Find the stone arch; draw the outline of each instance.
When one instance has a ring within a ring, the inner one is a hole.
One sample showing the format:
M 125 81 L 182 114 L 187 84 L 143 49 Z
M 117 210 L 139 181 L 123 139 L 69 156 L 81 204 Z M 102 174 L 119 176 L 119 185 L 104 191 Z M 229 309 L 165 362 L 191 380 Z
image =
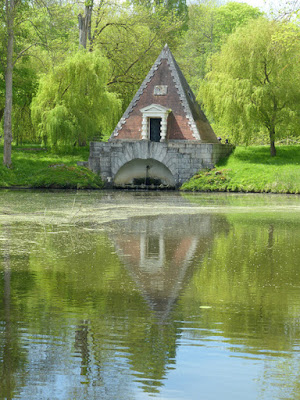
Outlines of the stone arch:
M 116 147 L 112 144 L 110 155 L 111 153 L 111 168 L 113 179 L 114 177 L 123 165 L 135 159 L 142 159 L 144 160 L 151 159 L 155 160 L 159 162 L 169 169 L 172 175 L 176 177 L 176 156 L 168 151 L 168 147 L 167 143 L 161 143 L 151 142 L 147 140 L 139 140 L 141 141 L 129 142 L 123 142 L 121 147 Z M 117 146 L 121 146 L 118 143 Z
M 152 158 L 143 159 L 139 158 L 135 158 L 127 162 L 120 167 L 116 173 L 113 179 L 115 185 L 127 185 L 132 184 L 136 181 L 143 182 L 151 182 L 151 181 L 174 187 L 176 186 L 176 182 L 174 177 L 172 173 L 168 167 L 163 163 Z

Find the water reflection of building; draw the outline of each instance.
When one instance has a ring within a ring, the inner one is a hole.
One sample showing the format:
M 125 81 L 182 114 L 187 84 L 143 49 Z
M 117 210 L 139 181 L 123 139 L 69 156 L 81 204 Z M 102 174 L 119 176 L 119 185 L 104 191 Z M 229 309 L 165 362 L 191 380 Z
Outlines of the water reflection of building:
M 117 253 L 149 305 L 159 319 L 165 319 L 175 301 L 178 297 L 183 286 L 190 278 L 194 265 L 209 251 L 215 232 L 213 220 L 217 217 L 209 215 L 180 215 L 132 218 L 128 220 L 119 222 L 112 230 L 111 237 L 115 245 Z

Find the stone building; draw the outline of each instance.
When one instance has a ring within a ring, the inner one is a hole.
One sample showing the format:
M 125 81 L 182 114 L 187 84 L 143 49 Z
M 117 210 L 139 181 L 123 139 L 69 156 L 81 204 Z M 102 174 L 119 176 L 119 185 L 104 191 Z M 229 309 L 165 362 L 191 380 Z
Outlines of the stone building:
M 167 45 L 163 49 L 125 112 L 116 127 L 107 143 L 97 142 L 91 142 L 90 149 L 89 166 L 94 172 L 99 173 L 107 186 L 130 187 L 149 185 L 154 185 L 162 187 L 178 187 L 202 168 L 211 168 L 221 158 L 229 154 L 232 149 L 230 145 L 220 144 L 207 119 L 196 100 L 194 95 Z

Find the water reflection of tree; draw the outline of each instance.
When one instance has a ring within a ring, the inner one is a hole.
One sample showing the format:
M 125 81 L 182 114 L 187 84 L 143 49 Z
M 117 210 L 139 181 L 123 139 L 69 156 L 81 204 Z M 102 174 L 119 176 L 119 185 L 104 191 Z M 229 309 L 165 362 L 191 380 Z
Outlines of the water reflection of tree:
M 226 235 L 221 234 L 215 242 L 211 255 L 205 258 L 200 269 L 196 273 L 182 303 L 182 307 L 188 307 L 190 312 L 196 315 L 201 313 L 201 303 L 212 307 L 209 312 L 202 312 L 206 327 L 212 336 L 217 322 L 219 328 L 216 334 L 223 336 L 232 352 L 241 357 L 251 354 L 261 358 L 266 357 L 264 375 L 261 379 L 264 388 L 272 384 L 272 391 L 280 394 L 275 398 L 299 398 L 299 369 L 292 368 L 299 364 L 299 354 L 295 344 L 299 343 L 300 337 L 299 317 L 300 313 L 300 299 L 298 293 L 300 282 L 299 266 L 300 250 L 299 223 L 291 219 L 287 225 L 286 220 L 261 214 L 256 216 L 230 215 L 231 229 Z M 198 330 L 188 333 L 195 338 L 200 336 Z M 294 393 L 290 396 L 284 397 L 284 387 L 287 393 Z
M 9 250 L 8 243 L 6 242 L 2 251 L 3 257 L 4 275 L 3 273 L 4 280 L 3 284 L 4 288 L 3 293 L 3 302 L 5 330 L 4 335 L 4 340 L 2 356 L 2 369 L 0 377 L 2 390 L 0 388 L 1 398 L 5 398 L 10 399 L 12 398 L 15 387 L 12 362 L 13 362 L 12 347 L 12 335 L 11 312 L 11 281 L 10 258 L 10 254 Z M 9 227 L 5 227 L 6 234 L 7 236 Z
M 90 352 L 88 340 L 89 329 L 88 328 L 88 321 L 83 320 L 78 324 L 75 333 L 75 350 L 80 354 L 81 360 L 81 373 L 79 373 L 83 376 L 87 376 L 89 367 L 90 361 Z
M 17 324 L 18 320 L 19 312 L 16 308 L 15 299 L 12 293 L 13 282 L 18 281 L 18 277 L 13 271 L 11 267 L 11 245 L 12 227 L 6 224 L 2 226 L 0 237 L 2 236 L 2 242 L 0 271 L 3 270 L 3 279 L 0 280 L 0 293 L 4 293 L 0 301 L 0 330 L 1 334 L 0 339 L 0 399 L 13 399 L 24 383 L 24 376 L 22 376 L 26 363 L 26 352 L 22 347 L 20 340 L 20 335 Z
M 298 231 L 295 224 L 286 225 L 275 220 L 269 221 L 259 218 L 252 222 L 248 219 L 231 215 L 230 228 L 224 217 L 212 216 L 206 227 L 207 235 L 201 236 L 192 225 L 180 224 L 190 238 L 198 237 L 197 244 L 186 261 L 186 270 L 175 292 L 171 291 L 185 258 L 178 255 L 178 266 L 174 260 L 174 251 L 192 248 L 193 240 L 181 242 L 179 229 L 168 223 L 164 241 L 159 242 L 160 232 L 155 231 L 153 218 L 148 225 L 150 241 L 145 240 L 148 250 L 147 256 L 152 263 L 155 258 L 162 264 L 157 264 L 157 273 L 165 282 L 172 303 L 162 301 L 159 307 L 152 302 L 163 297 L 160 291 L 155 292 L 147 280 L 147 268 L 140 270 L 139 257 L 125 260 L 118 249 L 127 234 L 128 246 L 135 249 L 134 222 L 131 228 L 132 239 L 127 224 L 107 227 L 109 234 L 93 229 L 88 225 L 60 227 L 48 226 L 36 227 L 30 238 L 37 243 L 29 245 L 26 251 L 30 255 L 23 268 L 16 268 L 17 262 L 10 251 L 10 274 L 4 278 L 11 291 L 8 302 L 2 308 L 1 320 L 22 321 L 31 334 L 47 335 L 48 351 L 46 359 L 41 359 L 39 380 L 46 386 L 57 369 L 63 364 L 67 374 L 73 369 L 77 371 L 74 387 L 69 389 L 69 398 L 114 398 L 123 399 L 134 398 L 134 390 L 131 386 L 132 376 L 148 392 L 158 393 L 170 368 L 174 368 L 178 339 L 187 332 L 183 331 L 181 322 L 202 314 L 200 305 L 211 305 L 212 309 L 203 315 L 202 321 L 207 329 L 215 327 L 215 321 L 221 322 L 222 332 L 236 354 L 240 351 L 236 343 L 242 344 L 242 351 L 259 355 L 262 349 L 279 352 L 292 352 L 294 340 L 299 337 L 299 304 L 295 299 L 292 289 L 299 281 L 298 265 L 300 245 Z M 25 364 L 39 355 L 29 348 L 23 350 L 15 325 L 11 324 L 10 342 L 6 342 L 15 353 L 8 359 L 19 362 L 10 366 L 10 379 L 16 390 L 21 387 L 31 366 Z M 290 379 L 290 384 L 297 396 L 298 390 L 294 374 Z M 189 330 L 190 334 L 197 338 L 205 334 Z M 14 295 L 23 290 L 22 303 Z M 283 258 L 283 250 L 289 250 L 290 259 Z M 159 313 L 167 303 L 168 315 Z M 22 360 L 27 350 L 31 353 L 31 358 Z M 31 376 L 30 385 L 34 388 L 36 378 Z M 5 306 L 10 310 L 9 318 L 4 315 Z M 0 371 L 4 377 L 2 352 Z M 62 343 L 59 347 L 54 342 L 59 337 Z M 5 287 L 3 274 L 1 285 Z M 68 318 L 71 313 L 72 317 L 70 324 Z M 30 289 L 30 296 L 25 295 Z
M 119 263 L 112 246 L 105 234 L 87 230 L 83 227 L 64 227 L 63 232 L 60 227 L 46 226 L 35 239 L 38 243 L 38 247 L 31 257 L 31 270 L 37 278 L 37 284 L 34 295 L 31 299 L 31 306 L 37 310 L 36 320 L 44 322 L 38 325 L 32 326 L 31 330 L 46 335 L 50 332 L 58 337 L 65 337 L 67 347 L 73 341 L 73 353 L 67 355 L 64 361 L 66 368 L 74 365 L 75 371 L 80 359 L 80 372 L 73 387 L 66 387 L 69 398 L 99 398 L 108 399 L 112 398 L 127 399 L 131 397 L 129 384 L 130 380 L 122 378 L 123 370 L 111 362 L 120 351 L 114 343 L 114 332 L 118 331 L 122 337 L 127 328 L 124 324 L 124 318 L 131 304 L 137 304 L 137 312 L 139 313 L 139 302 L 142 298 L 132 291 L 131 283 Z M 48 363 L 41 361 L 45 372 L 40 378 L 46 385 L 51 373 L 60 368 L 61 355 L 65 350 L 55 347 L 57 355 L 47 359 Z M 67 318 L 70 313 L 76 321 L 74 326 L 69 329 L 62 325 L 60 318 Z M 57 317 L 47 318 L 52 309 Z M 44 251 L 38 251 L 39 246 Z
M 157 308 L 149 308 L 143 289 L 137 285 L 128 269 L 123 267 L 114 251 L 114 245 L 103 233 L 74 227 L 63 228 L 52 226 L 43 226 L 35 237 L 35 251 L 30 253 L 30 269 L 35 278 L 35 286 L 32 295 L 23 301 L 30 303 L 30 307 L 36 310 L 34 321 L 30 321 L 30 331 L 49 336 L 50 331 L 58 337 L 67 336 L 70 341 L 70 329 L 66 330 L 54 316 L 57 312 L 49 318 L 51 311 L 59 309 L 61 314 L 72 312 L 77 316 L 77 309 L 80 310 L 73 334 L 75 358 L 69 357 L 64 360 L 67 365 L 80 359 L 80 376 L 85 388 L 85 393 L 89 393 L 89 397 L 96 393 L 103 395 L 111 390 L 112 381 L 115 386 L 122 383 L 122 396 L 118 393 L 119 398 L 128 398 L 130 390 L 129 379 L 124 379 L 124 367 L 118 366 L 119 357 L 127 359 L 136 378 L 146 391 L 158 392 L 168 369 L 175 363 L 177 340 L 180 334 L 180 326 L 169 307 L 165 320 L 158 319 Z M 175 241 L 170 239 L 178 234 L 172 225 L 168 228 L 172 235 L 166 238 L 165 259 L 160 268 L 170 271 L 169 278 L 173 276 L 169 286 L 176 282 L 176 292 L 166 292 L 171 298 L 171 306 L 193 274 L 193 257 L 199 258 L 208 250 L 211 233 L 211 223 L 209 218 L 202 228 L 206 233 L 194 249 L 194 238 L 198 236 L 191 224 L 185 227 L 193 240 L 175 242 L 174 249 L 167 243 Z M 39 376 L 39 380 L 46 383 L 50 372 L 58 368 L 59 356 L 59 348 L 55 348 L 54 355 L 47 358 L 47 363 L 40 361 L 40 369 L 45 374 Z M 180 263 L 184 261 L 185 255 L 180 253 L 193 248 L 182 276 L 178 275 L 176 271 L 180 271 Z M 156 239 L 149 244 L 148 251 L 156 258 L 157 246 L 157 237 L 152 235 Z M 178 251 L 177 264 L 172 261 L 173 250 Z M 70 392 L 70 397 L 82 391 L 78 387 Z M 160 304 L 167 304 L 168 300 L 164 301 Z M 175 281 L 180 277 L 180 283 Z M 176 243 L 182 244 L 177 248 Z
M 265 363 L 262 376 L 260 380 L 261 388 L 258 399 L 263 400 L 266 398 L 266 389 L 271 383 L 273 387 L 273 399 L 284 400 L 289 399 L 296 400 L 300 399 L 300 379 L 299 357 L 291 355 L 283 358 L 278 357 L 278 358 Z

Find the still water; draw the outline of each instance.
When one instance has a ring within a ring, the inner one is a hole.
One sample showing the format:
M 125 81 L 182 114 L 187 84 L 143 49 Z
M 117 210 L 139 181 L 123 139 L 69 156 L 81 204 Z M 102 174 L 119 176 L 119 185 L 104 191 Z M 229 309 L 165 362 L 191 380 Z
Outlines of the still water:
M 0 399 L 45 400 L 135 400 L 154 399 L 191 400 L 300 399 L 300 196 L 203 194 L 99 192 L 34 192 L 0 191 Z

